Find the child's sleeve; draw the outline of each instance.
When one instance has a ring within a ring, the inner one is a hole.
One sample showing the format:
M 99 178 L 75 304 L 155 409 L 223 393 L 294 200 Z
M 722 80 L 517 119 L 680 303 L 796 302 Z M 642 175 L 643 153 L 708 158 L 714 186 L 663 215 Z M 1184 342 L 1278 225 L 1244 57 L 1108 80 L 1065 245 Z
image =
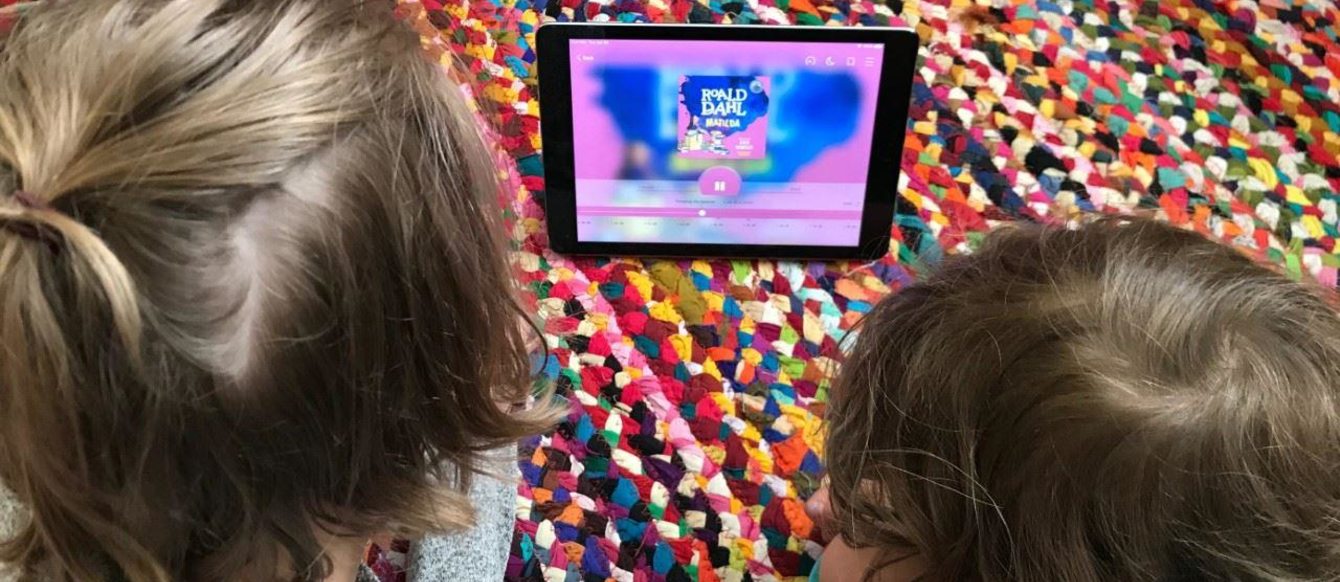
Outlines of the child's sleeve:
M 411 544 L 406 577 L 409 582 L 449 581 L 458 582 L 495 582 L 504 578 L 514 528 L 518 472 L 516 465 L 517 452 L 515 446 L 492 452 L 485 470 L 490 476 L 476 476 L 469 495 L 476 511 L 476 526 L 459 534 L 429 537 Z

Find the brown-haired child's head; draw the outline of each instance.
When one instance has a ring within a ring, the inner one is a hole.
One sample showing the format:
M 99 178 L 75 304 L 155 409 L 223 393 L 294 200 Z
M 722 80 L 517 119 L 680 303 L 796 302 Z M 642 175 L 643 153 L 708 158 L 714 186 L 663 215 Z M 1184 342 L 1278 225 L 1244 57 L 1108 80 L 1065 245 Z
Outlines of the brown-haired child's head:
M 884 300 L 865 320 L 833 391 L 827 449 L 835 523 L 850 544 L 914 550 L 930 565 L 925 580 L 1033 581 L 1335 579 L 1340 576 L 1340 319 L 1320 293 L 1266 269 L 1236 251 L 1189 232 L 1147 221 L 1106 219 L 1072 230 L 1020 226 L 996 232 L 974 255 L 951 260 L 932 276 Z
M 466 525 L 472 514 L 463 493 L 481 452 L 541 429 L 541 414 L 510 414 L 494 403 L 525 399 L 531 378 L 498 220 L 496 171 L 458 88 L 421 51 L 418 38 L 392 18 L 390 0 L 85 0 L 42 2 L 27 8 L 0 52 L 0 478 L 31 511 L 32 521 L 0 551 L 0 558 L 43 570 L 51 579 L 99 579 L 111 572 L 131 581 L 265 579 L 288 562 L 303 580 L 325 575 L 316 529 L 349 536 L 384 531 L 414 535 Z

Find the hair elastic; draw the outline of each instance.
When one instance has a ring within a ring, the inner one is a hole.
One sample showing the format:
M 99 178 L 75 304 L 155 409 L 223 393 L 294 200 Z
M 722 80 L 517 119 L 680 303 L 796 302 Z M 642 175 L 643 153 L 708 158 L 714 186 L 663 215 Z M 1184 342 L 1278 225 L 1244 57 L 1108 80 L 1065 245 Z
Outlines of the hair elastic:
M 0 223 L 0 227 L 27 239 L 47 244 L 54 252 L 59 251 L 62 242 L 61 237 L 47 227 L 25 221 L 6 220 Z M 14 191 L 12 196 L 16 202 L 24 208 L 30 210 L 49 210 L 50 208 L 41 198 L 23 190 Z
M 28 209 L 33 210 L 45 210 L 49 208 L 47 204 L 39 197 L 24 190 L 19 190 L 14 192 L 13 197 L 19 204 Z

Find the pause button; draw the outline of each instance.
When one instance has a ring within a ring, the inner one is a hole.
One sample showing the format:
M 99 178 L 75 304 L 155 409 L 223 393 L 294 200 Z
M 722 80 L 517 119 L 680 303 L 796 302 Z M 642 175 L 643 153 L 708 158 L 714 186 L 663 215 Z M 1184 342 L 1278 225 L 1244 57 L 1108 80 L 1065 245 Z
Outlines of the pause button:
M 742 180 L 738 172 L 732 168 L 725 166 L 718 166 L 707 169 L 698 179 L 700 191 L 703 195 L 714 196 L 734 196 L 740 193 Z

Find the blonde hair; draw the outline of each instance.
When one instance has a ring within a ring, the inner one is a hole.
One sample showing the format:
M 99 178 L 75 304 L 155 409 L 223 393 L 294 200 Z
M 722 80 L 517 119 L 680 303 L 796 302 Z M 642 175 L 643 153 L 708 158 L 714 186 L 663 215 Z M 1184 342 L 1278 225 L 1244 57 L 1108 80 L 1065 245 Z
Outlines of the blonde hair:
M 993 233 L 979 253 L 951 261 L 936 273 L 886 299 L 867 316 L 833 391 L 827 452 L 833 506 L 842 535 L 858 546 L 911 549 L 929 564 L 924 580 L 1030 581 L 1203 580 L 1331 580 L 1340 578 L 1340 318 L 1318 289 L 1288 280 L 1223 245 L 1152 221 L 1111 219 L 1069 230 L 1022 226 Z
M 500 228 L 495 168 L 460 92 L 420 51 L 418 39 L 392 18 L 390 2 L 343 0 L 51 0 L 26 9 L 0 52 L 0 476 L 32 513 L 19 535 L 0 546 L 0 557 L 55 579 L 224 580 L 289 562 L 303 579 L 321 579 L 328 568 L 313 527 L 348 536 L 388 530 L 408 537 L 465 526 L 473 517 L 465 494 L 482 452 L 544 429 L 550 410 L 511 414 L 494 402 L 525 400 L 533 386 Z

